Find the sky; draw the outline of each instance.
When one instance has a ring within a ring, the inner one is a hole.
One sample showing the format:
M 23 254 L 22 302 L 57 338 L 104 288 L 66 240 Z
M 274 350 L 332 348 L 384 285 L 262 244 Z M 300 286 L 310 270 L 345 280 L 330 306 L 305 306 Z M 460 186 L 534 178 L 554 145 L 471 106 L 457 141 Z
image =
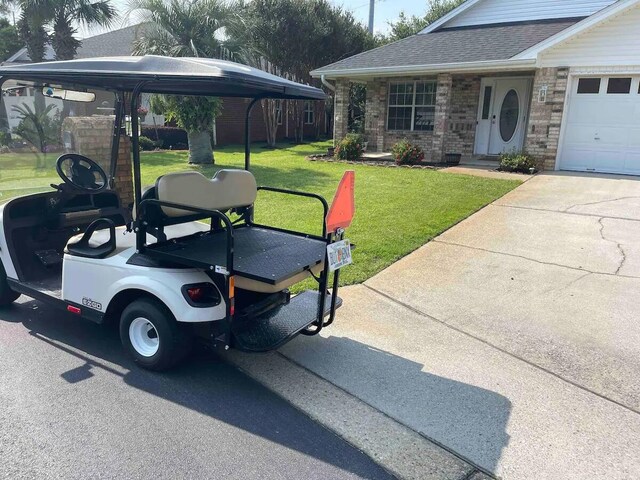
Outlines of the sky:
M 374 20 L 374 32 L 385 33 L 388 29 L 388 21 L 396 19 L 401 11 L 411 15 L 422 15 L 426 10 L 427 0 L 376 0 L 374 11 L 375 15 Z M 368 25 L 369 11 L 369 0 L 331 0 L 334 4 L 342 6 L 353 12 L 357 19 Z
M 402 10 L 409 15 L 418 15 L 423 14 L 426 10 L 427 0 L 376 0 L 375 4 L 374 33 L 386 33 L 388 30 L 388 22 L 397 18 Z M 329 0 L 334 4 L 342 7 L 353 12 L 356 18 L 364 24 L 368 26 L 369 8 L 369 0 Z M 114 3 L 121 12 L 125 12 L 129 0 L 113 0 Z M 92 29 L 89 31 L 80 30 L 80 36 L 84 37 L 94 35 L 100 33 L 105 30 Z

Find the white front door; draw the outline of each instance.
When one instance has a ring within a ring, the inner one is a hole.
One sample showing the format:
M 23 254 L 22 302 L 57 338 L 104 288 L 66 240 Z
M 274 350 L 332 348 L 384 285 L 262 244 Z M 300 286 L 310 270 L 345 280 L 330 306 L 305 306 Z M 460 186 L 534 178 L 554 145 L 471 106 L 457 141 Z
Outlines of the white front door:
M 475 153 L 479 155 L 498 155 L 504 152 L 522 150 L 526 128 L 526 124 L 531 86 L 531 78 L 486 78 L 482 80 L 478 113 L 475 147 Z

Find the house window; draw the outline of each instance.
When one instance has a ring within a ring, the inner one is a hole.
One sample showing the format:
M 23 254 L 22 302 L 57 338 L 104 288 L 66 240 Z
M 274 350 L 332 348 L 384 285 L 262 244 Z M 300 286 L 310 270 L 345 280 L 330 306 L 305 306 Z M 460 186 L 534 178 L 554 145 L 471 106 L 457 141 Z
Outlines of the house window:
M 482 117 L 483 120 L 487 120 L 489 118 L 491 107 L 492 90 L 492 86 L 485 86 L 483 98 Z
M 305 124 L 314 124 L 315 118 L 314 104 L 310 101 L 305 101 L 304 108 L 304 120 Z
M 600 86 L 601 80 L 600 78 L 580 78 L 578 82 L 578 86 L 577 93 L 580 94 L 598 94 L 600 90 Z
M 275 101 L 276 117 L 277 125 L 282 125 L 283 123 L 283 100 L 278 99 L 276 100 Z
M 607 94 L 630 94 L 631 82 L 632 79 L 629 77 L 627 78 L 610 78 L 608 82 L 607 90 Z
M 417 82 L 395 83 L 390 84 L 389 89 L 388 112 L 388 118 L 387 129 L 392 130 L 433 131 L 434 126 L 436 89 L 436 82 L 431 81 L 429 82 Z

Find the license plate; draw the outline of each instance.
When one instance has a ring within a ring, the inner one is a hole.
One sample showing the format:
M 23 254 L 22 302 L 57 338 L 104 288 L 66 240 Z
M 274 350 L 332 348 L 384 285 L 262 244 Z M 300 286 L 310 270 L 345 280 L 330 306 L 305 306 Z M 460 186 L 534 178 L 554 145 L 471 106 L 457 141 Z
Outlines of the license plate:
M 327 252 L 329 263 L 329 270 L 332 272 L 352 263 L 351 249 L 349 240 L 341 240 L 343 241 L 336 242 L 327 246 Z

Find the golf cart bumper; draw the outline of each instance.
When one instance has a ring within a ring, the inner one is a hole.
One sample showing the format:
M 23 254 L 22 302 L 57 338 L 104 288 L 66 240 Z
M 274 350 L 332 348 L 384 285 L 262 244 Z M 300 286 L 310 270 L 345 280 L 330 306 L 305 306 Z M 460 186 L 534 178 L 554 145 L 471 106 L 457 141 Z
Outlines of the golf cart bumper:
M 256 317 L 244 320 L 235 320 L 231 322 L 232 347 L 245 352 L 265 352 L 277 349 L 300 334 L 306 332 L 313 324 L 317 323 L 321 294 L 317 291 L 307 290 L 292 298 L 290 302 L 272 309 Z M 322 315 L 323 319 L 331 314 L 332 304 L 334 310 L 342 306 L 342 301 L 338 296 L 334 300 L 331 294 L 326 294 Z

